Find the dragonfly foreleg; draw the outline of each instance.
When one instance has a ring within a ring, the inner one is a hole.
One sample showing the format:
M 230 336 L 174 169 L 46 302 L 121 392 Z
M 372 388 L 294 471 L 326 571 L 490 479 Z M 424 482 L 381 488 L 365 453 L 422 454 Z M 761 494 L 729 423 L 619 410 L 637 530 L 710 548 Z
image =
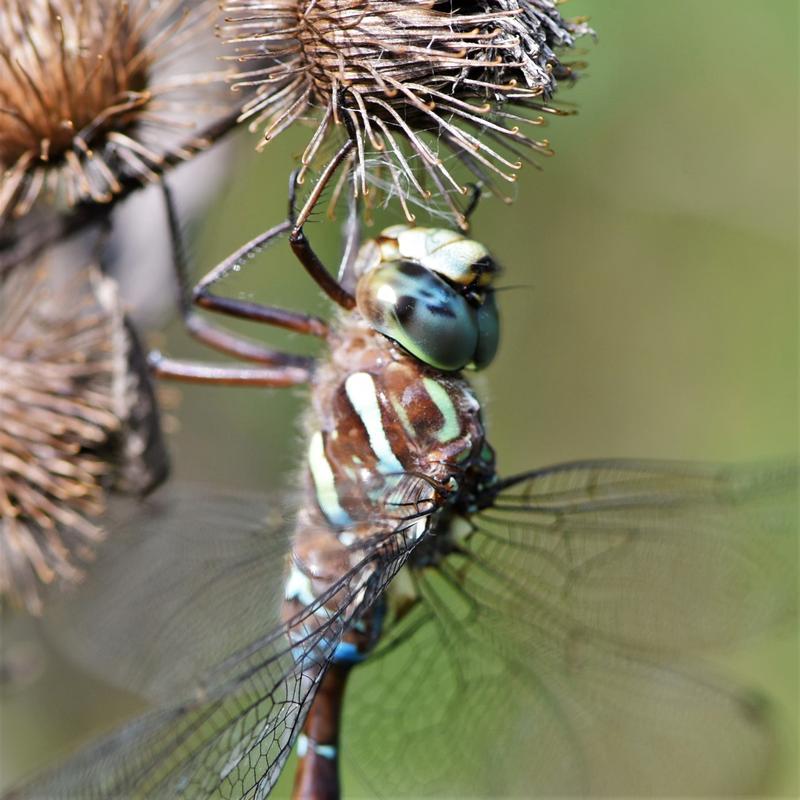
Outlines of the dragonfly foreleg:
M 299 170 L 293 173 L 291 178 L 289 199 L 290 215 L 294 222 L 290 241 L 300 232 L 320 198 L 322 193 L 334 174 L 351 156 L 358 145 L 358 131 L 353 121 L 348 113 L 343 113 L 341 119 L 347 132 L 348 138 L 331 158 L 323 170 L 315 186 L 299 214 L 295 216 L 295 190 L 297 185 L 302 182 L 302 174 L 304 170 Z M 340 107 L 347 111 L 345 100 L 346 93 L 345 89 L 339 89 L 336 95 L 336 101 L 333 112 L 337 118 L 336 107 Z M 326 294 L 330 294 L 327 289 L 312 272 L 312 275 Z M 330 295 L 335 302 L 340 302 L 334 297 Z M 348 308 L 353 306 L 344 306 Z
M 349 310 L 355 308 L 355 299 L 353 295 L 344 289 L 340 283 L 333 277 L 313 250 L 303 230 L 305 207 L 295 221 L 295 201 L 299 170 L 294 170 L 290 178 L 289 195 L 289 212 L 292 228 L 289 238 L 290 245 L 295 255 L 311 277 L 328 297 L 343 308 Z M 320 187 L 331 178 L 326 169 L 312 193 L 312 198 L 321 191 Z M 353 144 L 348 140 L 347 144 Z

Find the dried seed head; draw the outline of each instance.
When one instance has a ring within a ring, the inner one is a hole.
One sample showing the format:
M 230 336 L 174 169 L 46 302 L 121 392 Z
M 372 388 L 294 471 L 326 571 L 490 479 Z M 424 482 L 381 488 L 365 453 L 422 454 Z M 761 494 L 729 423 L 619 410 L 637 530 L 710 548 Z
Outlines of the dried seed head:
M 0 189 L 0 222 L 4 215 L 23 216 L 45 190 L 69 206 L 85 200 L 107 202 L 121 189 L 120 181 L 127 176 L 142 181 L 152 180 L 167 154 L 187 158 L 204 144 L 196 135 L 204 114 L 220 113 L 220 98 L 209 85 L 220 84 L 225 74 L 185 62 L 193 54 L 208 48 L 216 7 L 214 0 L 202 0 L 187 11 L 180 0 L 4 0 L 0 23 Z
M 466 194 L 467 188 L 449 171 L 445 156 L 449 149 L 477 179 L 492 186 L 493 180 L 513 181 L 529 150 L 550 154 L 549 144 L 526 135 L 523 126 L 542 122 L 540 112 L 558 112 L 546 102 L 570 68 L 557 57 L 557 49 L 573 45 L 574 39 L 590 30 L 582 23 L 566 23 L 549 0 L 225 0 L 226 23 L 222 33 L 241 61 L 253 61 L 254 67 L 238 76 L 235 87 L 257 87 L 257 94 L 243 106 L 242 119 L 249 119 L 251 130 L 265 125 L 265 142 L 298 120 L 319 109 L 321 118 L 302 157 L 303 166 L 311 165 L 331 132 L 348 116 L 357 146 L 350 162 L 355 165 L 357 190 L 367 195 L 367 182 L 384 183 L 402 202 L 408 218 L 413 218 L 405 202 L 411 192 L 427 199 L 432 190 L 444 197 L 457 220 L 464 222 L 450 193 Z
M 94 545 L 104 537 L 100 519 L 108 491 L 143 492 L 165 477 L 166 463 L 155 406 L 142 356 L 124 319 L 113 284 L 94 268 L 66 269 L 60 264 L 43 264 L 33 269 L 21 267 L 10 273 L 0 285 L 0 595 L 36 614 L 42 610 L 41 585 L 60 580 L 74 583 L 83 575 L 79 564 L 92 558 Z

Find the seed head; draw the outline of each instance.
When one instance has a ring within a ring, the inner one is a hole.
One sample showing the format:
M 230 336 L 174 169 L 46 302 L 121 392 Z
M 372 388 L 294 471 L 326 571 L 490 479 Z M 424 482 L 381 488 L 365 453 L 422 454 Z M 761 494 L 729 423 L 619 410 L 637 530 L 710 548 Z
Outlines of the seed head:
M 224 74 L 186 63 L 191 54 L 207 49 L 217 5 L 211 0 L 201 0 L 188 11 L 180 0 L 4 0 L 0 23 L 0 215 L 24 216 L 45 190 L 59 202 L 70 206 L 82 201 L 108 202 L 121 189 L 121 179 L 131 177 L 143 182 L 153 180 L 166 155 L 188 158 L 205 144 L 197 137 L 198 123 L 219 100 L 209 86 L 222 81 Z
M 357 190 L 367 195 L 367 183 L 384 184 L 401 199 L 407 216 L 413 219 L 405 203 L 410 192 L 427 199 L 434 191 L 444 197 L 457 220 L 464 222 L 450 195 L 468 193 L 446 165 L 447 151 L 456 156 L 472 175 L 491 186 L 494 179 L 513 181 L 528 151 L 550 154 L 549 142 L 529 137 L 522 127 L 542 123 L 541 112 L 558 112 L 548 104 L 560 78 L 570 76 L 570 68 L 556 54 L 589 30 L 584 23 L 566 23 L 549 0 L 225 0 L 223 38 L 235 48 L 237 59 L 255 64 L 237 77 L 235 88 L 257 87 L 257 94 L 243 105 L 241 119 L 249 119 L 251 130 L 265 126 L 265 143 L 302 117 L 317 115 L 317 126 L 301 158 L 304 166 L 311 165 L 329 136 L 347 117 L 357 146 L 350 162 L 355 166 Z
M 164 477 L 166 464 L 155 405 L 140 352 L 123 317 L 113 283 L 91 267 L 65 271 L 59 264 L 41 263 L 37 269 L 23 264 L 0 282 L 0 595 L 36 614 L 42 612 L 41 584 L 78 581 L 83 573 L 79 563 L 91 560 L 94 546 L 105 536 L 100 521 L 109 490 L 142 493 Z

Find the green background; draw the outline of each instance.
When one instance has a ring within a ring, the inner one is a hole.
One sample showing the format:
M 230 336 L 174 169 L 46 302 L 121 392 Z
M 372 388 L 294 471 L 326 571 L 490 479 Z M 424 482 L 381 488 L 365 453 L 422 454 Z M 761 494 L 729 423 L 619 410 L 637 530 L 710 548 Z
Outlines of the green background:
M 498 359 L 479 381 L 491 436 L 503 473 L 580 457 L 635 456 L 736 461 L 792 453 L 797 445 L 798 6 L 795 0 L 574 0 L 561 9 L 565 15 L 589 14 L 599 42 L 580 44 L 590 67 L 578 85 L 561 93 L 561 99 L 579 105 L 579 116 L 552 121 L 546 133 L 558 153 L 541 172 L 523 168 L 514 206 L 487 199 L 475 215 L 473 235 L 489 245 L 504 267 L 501 284 L 520 288 L 502 293 L 503 339 Z M 301 457 L 298 416 L 304 401 L 302 392 L 203 388 L 182 389 L 173 446 L 180 476 L 260 489 L 287 484 Z M 100 726 L 131 704 L 61 664 L 50 666 L 34 687 L 5 692 L 3 700 L 3 782 L 45 761 L 72 736 Z M 193 245 L 198 274 L 284 215 L 286 173 L 309 133 L 294 129 L 258 155 L 251 150 L 257 139 L 243 133 L 228 185 L 198 229 Z M 793 626 L 723 656 L 726 668 L 774 698 L 784 754 L 773 778 L 776 793 L 797 795 L 797 632 Z M 324 311 L 326 304 L 281 245 L 229 284 L 229 291 L 294 308 Z M 309 236 L 330 259 L 336 256 L 337 230 L 319 218 L 307 228 Z M 204 356 L 173 325 L 167 344 L 170 354 Z M 304 341 L 257 330 L 253 333 L 303 351 Z

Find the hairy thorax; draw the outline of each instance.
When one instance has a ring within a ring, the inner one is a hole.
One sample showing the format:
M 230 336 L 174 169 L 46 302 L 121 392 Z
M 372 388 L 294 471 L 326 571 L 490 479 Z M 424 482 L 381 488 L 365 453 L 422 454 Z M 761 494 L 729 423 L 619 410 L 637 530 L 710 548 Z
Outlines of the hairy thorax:
M 294 611 L 318 597 L 364 558 L 363 543 L 375 537 L 386 537 L 387 545 L 407 547 L 423 540 L 445 510 L 463 502 L 494 475 L 494 454 L 486 442 L 479 403 L 467 381 L 458 373 L 449 374 L 428 367 L 373 330 L 356 314 L 344 318 L 330 336 L 330 357 L 316 369 L 312 389 L 312 407 L 307 422 L 309 442 L 304 484 L 307 500 L 298 518 L 287 598 Z M 399 527 L 402 546 L 386 534 Z M 331 598 L 333 608 L 342 598 Z
M 332 338 L 330 359 L 319 368 L 314 379 L 311 429 L 310 466 L 318 494 L 326 488 L 318 479 L 314 455 L 321 453 L 333 476 L 339 507 L 347 516 L 358 520 L 373 502 L 379 502 L 403 475 L 425 476 L 430 486 L 446 491 L 465 490 L 464 482 L 476 467 L 491 467 L 491 452 L 485 445 L 485 434 L 479 403 L 468 383 L 459 373 L 447 373 L 425 366 L 387 338 L 374 332 L 356 314 L 344 319 Z M 324 502 L 320 503 L 332 524 L 347 523 L 337 510 L 326 510 Z

